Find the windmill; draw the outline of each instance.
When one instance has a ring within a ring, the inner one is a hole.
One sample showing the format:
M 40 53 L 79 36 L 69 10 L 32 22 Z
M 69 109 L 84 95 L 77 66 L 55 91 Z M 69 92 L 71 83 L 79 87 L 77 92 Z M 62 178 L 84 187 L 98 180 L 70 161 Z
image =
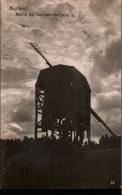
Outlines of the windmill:
M 87 133 L 88 142 L 90 142 L 90 128 L 91 124 L 90 120 L 92 119 L 108 136 L 116 137 L 115 133 L 113 132 L 91 107 L 91 90 L 89 85 L 85 76 L 78 71 L 75 67 L 71 66 L 64 65 L 58 64 L 60 65 L 52 66 L 51 64 L 45 57 L 42 53 L 37 43 L 30 43 L 30 44 L 46 62 L 49 67 L 40 71 L 35 87 L 35 139 L 37 139 L 37 134 L 40 132 L 45 132 L 47 136 L 50 129 L 51 133 L 52 138 L 56 134 L 60 138 L 64 138 L 72 142 L 74 139 L 79 140 L 83 144 L 84 134 L 85 130 Z

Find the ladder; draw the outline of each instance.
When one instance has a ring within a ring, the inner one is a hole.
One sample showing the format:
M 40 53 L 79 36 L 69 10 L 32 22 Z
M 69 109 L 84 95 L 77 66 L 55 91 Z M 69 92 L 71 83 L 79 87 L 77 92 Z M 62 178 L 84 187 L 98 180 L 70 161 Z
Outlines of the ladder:
M 116 136 L 113 132 L 105 123 L 98 115 L 92 108 L 90 108 L 91 118 L 104 132 L 110 136 L 116 137 Z

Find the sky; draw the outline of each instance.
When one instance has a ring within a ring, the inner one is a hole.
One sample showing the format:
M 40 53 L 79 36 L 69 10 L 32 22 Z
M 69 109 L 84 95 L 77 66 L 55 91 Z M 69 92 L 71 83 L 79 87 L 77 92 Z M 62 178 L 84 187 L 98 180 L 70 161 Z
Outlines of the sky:
M 120 135 L 121 123 L 121 98 L 121 69 L 120 65 L 121 57 L 120 45 L 121 0 L 55 0 L 51 1 L 47 0 L 2 0 L 1 27 L 1 110 L 1 137 L 6 138 L 22 138 L 26 135 L 30 137 L 34 135 L 34 108 L 35 84 L 40 70 L 47 68 L 47 65 L 43 59 L 31 46 L 28 42 L 37 42 L 42 52 L 52 65 L 62 64 L 73 66 L 83 74 L 87 79 L 91 89 L 91 106 L 112 130 L 115 134 Z M 91 138 L 97 140 L 103 132 L 92 122 L 91 129 Z M 27 7 L 26 11 L 18 10 L 14 10 L 18 7 Z M 16 16 L 16 13 L 26 13 L 28 16 Z M 29 17 L 29 13 L 35 15 Z M 52 14 L 60 14 L 56 16 L 51 15 Z M 44 14 L 50 14 L 49 16 L 45 16 Z

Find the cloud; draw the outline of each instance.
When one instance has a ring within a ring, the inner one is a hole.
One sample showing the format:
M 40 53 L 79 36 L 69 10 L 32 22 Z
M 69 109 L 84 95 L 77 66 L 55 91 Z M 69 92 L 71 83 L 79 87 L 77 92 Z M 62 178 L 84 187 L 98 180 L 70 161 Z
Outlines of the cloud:
M 120 13 L 120 4 L 121 4 L 120 0 L 106 0 L 108 1 L 104 0 L 100 1 L 102 0 L 93 0 L 95 1 L 90 1 L 89 6 L 89 7 L 96 16 L 99 16 L 98 19 L 102 19 L 100 18 L 104 19 L 107 15 L 108 16 L 114 12 L 114 14 L 118 15 L 117 14 L 119 10 Z
M 28 67 L 28 72 L 26 67 L 26 69 L 20 68 L 22 69 L 18 68 L 11 68 L 1 69 L 1 74 L 2 82 L 5 83 L 10 83 L 8 84 L 13 83 L 20 82 L 21 85 L 21 82 L 25 81 L 25 83 L 31 79 L 32 80 L 33 78 L 34 80 L 37 75 L 37 71 L 33 70 Z
M 97 109 L 98 111 L 102 111 L 110 113 L 112 113 L 112 110 L 117 109 L 121 110 L 120 109 L 121 105 L 121 99 L 120 94 L 112 92 L 112 94 L 106 96 L 106 95 L 101 94 L 97 96 Z
M 118 40 L 111 42 L 106 48 L 104 52 L 104 54 L 99 53 L 95 53 L 94 60 L 94 67 L 93 65 L 90 71 L 90 78 L 91 86 L 93 93 L 93 95 L 103 92 L 105 93 L 109 91 L 113 91 L 116 90 L 120 91 L 119 86 L 120 88 L 120 81 L 121 77 L 120 72 L 121 68 L 120 64 L 121 60 L 121 53 L 120 40 Z
M 8 93 L 10 94 L 9 99 L 5 98 L 5 102 L 4 102 L 2 97 L 2 108 L 1 110 L 2 112 L 1 120 L 2 118 L 1 128 L 2 126 L 2 131 L 1 133 L 3 138 L 8 137 L 15 137 L 13 138 L 19 137 L 23 138 L 25 136 L 23 135 L 28 135 L 29 137 L 34 135 L 34 90 L 30 90 L 28 94 L 27 90 L 26 89 L 25 94 L 21 92 L 19 88 L 18 91 L 18 93 L 13 91 L 13 89 L 12 88 L 13 94 L 13 96 L 11 90 L 10 88 Z M 7 108 L 6 105 L 6 104 L 8 104 Z M 25 98 L 23 97 L 24 95 L 25 97 Z M 31 98 L 29 97 L 32 96 Z
M 10 125 L 11 127 L 16 129 L 20 131 L 22 131 L 22 127 L 15 123 L 10 123 Z
M 97 113 L 102 119 L 111 129 L 115 134 L 120 134 L 121 128 L 121 95 L 117 91 L 113 91 L 110 93 L 102 94 L 98 94 L 96 97 L 96 101 L 95 110 Z M 93 135 L 96 134 L 97 136 L 97 129 L 99 129 L 99 127 L 95 127 L 95 125 L 92 126 L 93 131 Z
M 28 99 L 22 98 L 18 104 L 16 106 L 16 110 L 12 113 L 11 118 L 12 121 L 18 123 L 25 122 L 29 122 L 34 121 L 34 100 L 32 99 Z
M 118 41 L 114 41 L 110 44 L 108 46 L 105 50 L 105 54 L 102 55 L 98 54 L 97 55 L 95 59 L 95 65 L 94 70 L 96 70 L 97 74 L 104 76 L 107 76 L 113 73 L 116 74 L 118 74 L 120 70 L 121 56 L 121 44 L 120 40 L 116 40 Z
M 94 65 L 91 69 L 90 77 L 92 93 L 93 103 L 93 107 L 98 114 L 108 126 L 112 129 L 114 133 L 119 134 L 120 134 L 121 124 L 121 118 L 120 120 L 121 112 L 120 114 L 121 106 L 121 100 L 120 91 L 121 93 L 120 84 L 121 77 L 120 73 L 121 67 L 120 69 L 121 53 L 120 55 L 121 49 L 120 44 L 120 40 L 115 40 L 117 41 L 112 41 L 106 48 L 103 55 L 103 53 L 97 53 L 94 58 Z M 97 131 L 97 127 L 93 126 L 93 136 L 94 134 L 98 135 Z
M 1 134 L 2 138 L 19 138 L 23 139 L 25 135 L 29 137 L 33 137 L 34 133 L 34 124 L 32 123 L 27 123 L 21 124 L 21 126 L 15 123 L 8 123 L 6 124 L 5 124 L 2 126 L 2 130 Z

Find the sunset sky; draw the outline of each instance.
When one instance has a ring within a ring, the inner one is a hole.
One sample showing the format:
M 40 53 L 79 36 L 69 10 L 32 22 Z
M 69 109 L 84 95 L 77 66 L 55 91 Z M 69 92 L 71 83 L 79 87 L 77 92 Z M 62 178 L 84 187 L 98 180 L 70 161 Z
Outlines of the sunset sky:
M 1 92 L 1 134 L 3 138 L 23 138 L 25 135 L 30 136 L 34 136 L 34 105 L 35 83 L 40 70 L 48 67 L 45 62 L 39 55 L 29 44 L 29 42 L 37 42 L 44 55 L 45 55 L 52 65 L 62 64 L 75 66 L 81 73 L 85 75 L 92 90 L 91 102 L 91 106 L 114 132 L 120 136 L 121 120 L 120 110 L 121 104 L 121 87 L 120 82 L 121 78 L 120 67 L 121 56 L 120 47 L 120 19 L 121 0 L 52 0 L 2 0 L 2 33 L 2 54 L 1 73 L 2 77 Z M 92 138 L 97 140 L 102 132 L 98 127 L 92 124 L 91 133 Z M 10 10 L 10 6 L 17 7 L 27 7 L 27 11 Z M 65 14 L 65 16 L 36 16 L 37 12 L 39 14 Z M 21 13 L 26 13 L 27 16 L 16 16 L 16 12 Z M 34 16 L 28 16 L 29 12 L 34 14 Z

